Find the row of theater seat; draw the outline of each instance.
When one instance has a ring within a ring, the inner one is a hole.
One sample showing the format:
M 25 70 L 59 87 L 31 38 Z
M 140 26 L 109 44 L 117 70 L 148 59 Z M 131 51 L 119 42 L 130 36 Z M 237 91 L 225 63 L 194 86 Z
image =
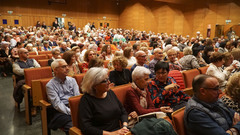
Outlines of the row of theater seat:
M 51 105 L 47 102 L 46 89 L 46 85 L 49 80 L 53 77 L 51 68 L 49 67 L 40 67 L 42 68 L 38 68 L 26 69 L 24 70 L 26 83 L 23 87 L 25 92 L 24 93 L 25 107 L 26 121 L 29 125 L 30 124 L 32 123 L 31 116 L 31 105 L 36 106 L 41 106 L 41 111 L 42 121 L 43 123 L 47 123 L 46 118 L 47 120 L 47 116 L 44 112 L 48 109 L 46 108 Z M 205 73 L 208 67 L 201 67 L 203 68 L 189 70 L 187 71 L 183 71 L 182 73 L 178 71 L 171 71 L 168 76 L 171 76 L 175 78 L 177 82 L 181 87 L 179 88 L 187 93 L 187 94 L 192 95 L 191 82 L 193 78 L 197 75 L 201 73 Z M 82 73 L 74 76 L 80 88 L 82 80 L 85 74 L 86 73 Z M 125 98 L 125 96 L 122 96 L 119 100 L 123 102 Z M 47 130 L 47 126 L 44 127 L 45 124 L 42 124 L 46 132 Z M 30 102 L 30 98 L 32 98 L 32 103 Z

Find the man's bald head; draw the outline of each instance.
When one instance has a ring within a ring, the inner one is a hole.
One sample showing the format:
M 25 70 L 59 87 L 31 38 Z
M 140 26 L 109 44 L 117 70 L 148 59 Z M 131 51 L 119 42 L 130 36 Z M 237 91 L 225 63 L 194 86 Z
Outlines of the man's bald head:
M 27 60 L 28 56 L 28 50 L 24 48 L 20 48 L 18 51 L 19 59 L 23 61 Z

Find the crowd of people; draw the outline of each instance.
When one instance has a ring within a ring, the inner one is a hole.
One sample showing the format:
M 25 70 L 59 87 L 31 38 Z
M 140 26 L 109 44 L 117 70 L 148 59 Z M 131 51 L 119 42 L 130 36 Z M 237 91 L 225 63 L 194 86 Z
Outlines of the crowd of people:
M 24 68 L 36 68 L 40 66 L 36 60 L 28 58 L 30 52 L 52 51 L 52 58 L 48 60 L 48 65 L 52 67 L 54 78 L 46 85 L 48 98 L 55 110 L 54 117 L 50 122 L 50 126 L 53 130 L 64 126 L 64 131 L 68 134 L 69 128 L 72 127 L 68 97 L 80 95 L 79 88 L 80 87 L 83 95 L 79 108 L 80 114 L 79 118 L 80 128 L 84 134 L 123 134 L 128 132 L 128 117 L 135 119 L 137 116 L 153 112 L 162 112 L 167 113 L 170 117 L 172 112 L 186 106 L 184 121 L 188 133 L 193 134 L 239 134 L 240 128 L 240 122 L 239 114 L 234 112 L 239 112 L 240 80 L 239 82 L 240 39 L 213 38 L 204 38 L 198 31 L 196 36 L 192 37 L 173 34 L 148 32 L 135 30 L 107 28 L 96 29 L 93 23 L 89 23 L 82 29 L 76 27 L 74 22 L 69 29 L 59 28 L 57 20 L 53 23 L 53 27 L 47 27 L 43 22 L 42 26 L 39 21 L 36 26 L 24 27 L 13 27 L 9 26 L 5 27 L 0 26 L 0 45 L 1 43 L 0 55 L 1 75 L 5 77 L 9 74 L 16 74 L 18 83 L 18 90 L 24 82 Z M 193 83 L 193 89 L 194 95 L 192 98 L 180 89 L 175 79 L 167 75 L 173 70 L 177 70 L 181 71 L 193 69 L 208 66 L 207 75 L 201 75 L 194 78 Z M 126 101 L 124 105 L 120 102 L 110 87 L 131 83 L 131 89 L 128 90 Z M 78 86 L 73 76 L 81 73 L 86 73 L 83 79 L 82 84 Z M 222 92 L 226 93 L 220 101 L 218 97 Z M 22 99 L 17 96 L 13 98 L 20 103 Z M 104 61 L 108 61 L 108 65 L 104 67 Z M 21 90 L 15 92 L 21 95 Z M 180 56 L 181 52 L 184 56 Z

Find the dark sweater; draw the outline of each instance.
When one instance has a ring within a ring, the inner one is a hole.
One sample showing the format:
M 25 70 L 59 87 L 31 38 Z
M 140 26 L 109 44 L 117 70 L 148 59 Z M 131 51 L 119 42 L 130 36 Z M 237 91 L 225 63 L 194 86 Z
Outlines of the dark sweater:
M 129 83 L 130 82 L 132 82 L 131 73 L 128 69 L 123 69 L 123 70 L 122 72 L 114 70 L 115 71 L 111 71 L 109 76 L 110 82 L 115 84 L 115 86 L 116 86 Z
M 97 98 L 92 96 L 88 94 L 84 94 L 82 98 L 81 99 L 79 106 L 79 114 L 80 112 L 79 118 L 79 122 L 81 131 L 86 135 L 102 135 L 103 131 L 103 130 L 108 131 L 114 131 L 120 129 L 120 125 L 119 120 L 123 122 L 127 122 L 128 116 L 123 106 L 116 96 L 112 90 L 107 91 L 107 96 L 103 99 Z

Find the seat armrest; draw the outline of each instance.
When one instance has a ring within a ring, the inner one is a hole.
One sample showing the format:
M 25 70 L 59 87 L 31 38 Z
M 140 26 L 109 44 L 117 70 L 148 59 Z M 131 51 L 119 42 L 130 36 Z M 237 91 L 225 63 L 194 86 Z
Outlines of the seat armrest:
M 43 100 L 38 101 L 40 102 L 40 106 L 43 107 L 48 107 L 52 105 L 48 102 L 44 100 Z
M 191 86 L 190 88 L 186 88 L 182 90 L 184 92 L 190 96 L 192 97 L 193 95 L 193 90 Z
M 76 127 L 72 127 L 71 129 L 70 127 L 69 134 L 72 135 L 82 135 L 81 130 L 80 129 Z
M 31 87 L 25 84 L 22 86 L 22 88 L 25 92 L 26 91 L 31 89 Z

